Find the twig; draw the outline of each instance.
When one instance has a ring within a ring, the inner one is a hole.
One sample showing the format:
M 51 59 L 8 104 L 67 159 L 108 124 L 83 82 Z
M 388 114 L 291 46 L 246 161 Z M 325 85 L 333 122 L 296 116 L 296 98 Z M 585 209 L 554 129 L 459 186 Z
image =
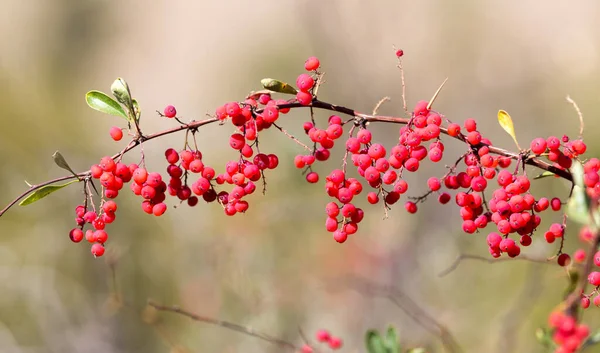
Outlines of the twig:
M 148 301 L 148 305 L 153 306 L 156 310 L 170 312 L 185 316 L 195 321 L 206 323 L 212 325 L 218 326 L 266 341 L 290 350 L 291 351 L 300 351 L 301 348 L 290 342 L 267 335 L 256 331 L 252 328 L 225 321 L 209 317 L 199 315 L 182 309 L 177 306 L 166 306 L 152 301 Z
M 448 80 L 448 78 L 446 78 L 439 87 L 436 91 L 433 96 L 428 103 L 427 108 L 429 110 L 437 97 L 441 91 L 445 84 Z
M 587 251 L 587 256 L 582 270 L 579 274 L 579 277 L 577 285 L 575 289 L 567 298 L 565 302 L 566 308 L 566 313 L 570 316 L 577 318 L 577 308 L 579 307 L 581 295 L 587 286 L 588 282 L 588 276 L 594 265 L 594 258 L 600 243 L 600 230 L 596 230 L 593 237 L 590 245 Z
M 410 115 L 409 114 L 407 107 L 406 91 L 405 78 L 402 62 L 402 58 L 398 57 L 398 62 L 397 66 L 399 69 L 401 74 L 402 94 L 403 105 L 403 109 L 406 115 Z
M 462 349 L 446 326 L 436 321 L 434 317 L 429 314 L 407 295 L 402 291 L 396 287 L 377 284 L 363 278 L 355 276 L 349 276 L 341 281 L 350 284 L 352 289 L 359 291 L 360 293 L 385 297 L 398 307 L 413 320 L 427 331 L 439 338 L 446 351 L 450 353 L 462 352 Z
M 525 255 L 521 255 L 517 257 L 513 258 L 506 257 L 500 258 L 495 259 L 477 255 L 465 254 L 460 254 L 453 262 L 449 267 L 438 274 L 439 277 L 443 277 L 449 274 L 455 270 L 460 264 L 464 260 L 477 260 L 486 262 L 491 264 L 500 262 L 509 261 L 522 260 L 538 263 L 553 264 L 550 262 L 546 259 L 536 258 L 532 258 Z
M 374 108 L 372 112 L 372 115 L 376 115 L 378 110 L 382 104 L 386 102 L 391 100 L 390 97 L 386 96 L 387 97 L 384 97 L 379 101 L 378 102 Z
M 355 117 L 363 118 L 365 122 L 378 122 L 400 124 L 405 125 L 409 123 L 410 118 L 369 115 L 357 112 L 353 109 L 321 101 L 315 99 L 310 105 L 306 106 L 296 103 L 288 103 L 279 105 L 279 109 L 292 108 L 301 108 L 308 107 L 322 109 L 337 112 Z M 32 186 L 12 200 L 4 209 L 0 210 L 0 217 L 20 200 L 29 194 L 47 185 L 53 184 L 57 182 L 78 178 L 86 177 L 91 174 L 89 170 L 76 175 L 78 176 L 70 175 L 61 177 Z M 189 129 L 195 129 L 208 124 L 221 121 L 218 118 L 212 117 L 208 119 L 200 121 L 193 121 L 187 124 L 146 136 L 144 136 L 143 141 L 151 140 L 163 136 Z M 564 179 L 572 182 L 573 178 L 569 171 L 558 168 L 538 158 L 528 158 L 525 163 L 543 170 L 551 172 Z M 520 158 L 519 153 L 515 153 L 495 146 L 488 146 L 490 153 L 495 154 L 517 160 Z M 136 139 L 134 143 L 123 151 L 124 154 L 141 144 L 142 139 Z M 466 139 L 462 133 L 453 138 L 464 142 Z M 440 127 L 441 133 L 448 135 L 447 128 Z M 111 158 L 116 159 L 120 154 L 120 152 Z M 259 109 L 255 113 L 261 113 L 263 109 Z M 488 145 L 482 144 L 478 148 Z
M 579 134 L 579 138 L 581 138 L 583 137 L 584 125 L 583 116 L 581 111 L 576 102 L 569 96 L 567 96 L 566 99 L 568 102 L 572 104 L 578 115 L 580 124 Z
M 274 123 L 271 125 L 277 128 L 277 129 L 283 133 L 288 137 L 308 151 L 310 153 L 312 153 L 312 151 L 310 147 L 309 147 L 305 144 L 289 133 L 284 129 L 275 123 Z

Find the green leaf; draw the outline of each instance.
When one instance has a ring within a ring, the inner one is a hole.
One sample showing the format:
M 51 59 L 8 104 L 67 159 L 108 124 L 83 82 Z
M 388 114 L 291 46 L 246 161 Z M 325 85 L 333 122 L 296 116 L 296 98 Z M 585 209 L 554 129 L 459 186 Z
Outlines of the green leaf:
M 56 151 L 52 156 L 55 163 L 55 164 L 61 168 L 66 170 L 72 173 L 73 175 L 78 177 L 76 173 L 73 170 L 66 161 L 65 159 L 59 151 Z
M 542 328 L 538 328 L 535 333 L 535 334 L 537 341 L 545 347 L 549 347 L 553 346 L 553 342 L 551 333 L 549 330 Z
M 119 77 L 115 80 L 111 86 L 111 90 L 117 101 L 123 104 L 127 107 L 131 109 L 132 107 L 132 100 L 129 87 L 125 80 Z
M 499 110 L 498 113 L 498 121 L 501 126 L 513 139 L 520 151 L 521 149 L 518 143 L 516 136 L 512 119 L 509 114 L 505 111 L 503 110 Z
M 535 180 L 544 178 L 552 176 L 556 176 L 557 175 L 549 171 L 544 171 L 544 172 L 532 178 Z
M 414 348 L 407 350 L 407 352 L 405 353 L 426 353 L 426 349 L 422 348 Z
M 387 353 L 387 350 L 384 341 L 377 331 L 373 330 L 368 330 L 366 334 L 366 346 L 368 353 Z
M 134 110 L 135 118 L 138 123 L 139 123 L 141 116 L 141 109 L 136 99 L 132 99 L 132 103 Z
M 116 101 L 102 92 L 98 91 L 89 91 L 86 95 L 86 102 L 91 108 L 96 110 L 110 115 L 119 116 L 129 121 L 129 119 L 122 106 Z
M 265 89 L 276 92 L 288 94 L 296 94 L 297 90 L 292 86 L 284 82 L 274 79 L 269 78 L 261 79 L 261 83 Z
M 64 184 L 52 185 L 47 185 L 38 189 L 29 195 L 18 204 L 21 206 L 25 206 L 35 202 L 45 197 L 50 194 L 67 186 L 71 184 L 80 181 L 78 180 L 73 180 Z
M 400 353 L 401 349 L 399 338 L 397 331 L 394 326 L 390 325 L 388 328 L 386 335 L 386 339 L 385 344 L 388 349 L 387 352 L 392 353 Z
M 567 203 L 566 213 L 570 219 L 581 224 L 590 225 L 592 222 L 590 211 L 591 200 L 586 191 L 586 187 L 583 181 L 583 176 L 584 172 L 583 167 L 580 162 L 574 161 L 570 169 L 573 179 L 574 185 L 571 197 Z
M 600 330 L 597 330 L 597 331 L 591 334 L 586 340 L 583 345 L 583 347 L 588 347 L 600 343 Z

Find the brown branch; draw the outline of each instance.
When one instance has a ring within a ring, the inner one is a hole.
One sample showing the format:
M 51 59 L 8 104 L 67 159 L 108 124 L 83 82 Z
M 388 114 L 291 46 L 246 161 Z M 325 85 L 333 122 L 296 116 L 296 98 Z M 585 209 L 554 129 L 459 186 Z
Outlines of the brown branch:
M 200 315 L 187 311 L 176 306 L 166 306 L 149 300 L 147 304 L 159 311 L 164 311 L 179 314 L 187 317 L 195 321 L 206 323 L 211 325 L 218 326 L 266 341 L 287 349 L 291 351 L 300 351 L 301 347 L 297 346 L 293 343 L 258 332 L 251 328 L 233 323 L 213 318 Z
M 583 266 L 582 270 L 579 274 L 578 282 L 575 289 L 567 298 L 565 302 L 566 308 L 565 312 L 570 316 L 577 318 L 577 310 L 580 304 L 581 295 L 586 289 L 588 282 L 588 276 L 594 265 L 594 258 L 600 244 L 600 230 L 596 230 L 593 237 L 587 252 L 587 256 Z
M 450 266 L 438 274 L 439 277 L 443 277 L 449 274 L 455 270 L 460 264 L 464 260 L 477 260 L 486 262 L 491 264 L 499 262 L 520 260 L 534 262 L 538 263 L 553 264 L 553 262 L 549 262 L 548 259 L 534 258 L 529 257 L 525 255 L 521 255 L 517 257 L 513 258 L 505 257 L 496 259 L 477 255 L 465 254 L 460 254 L 453 262 Z
M 566 99 L 568 102 L 572 104 L 575 110 L 578 115 L 580 125 L 579 134 L 579 138 L 581 138 L 583 137 L 584 125 L 583 116 L 581 111 L 579 107 L 575 101 L 569 96 L 567 96 Z
M 341 280 L 350 284 L 352 289 L 356 290 L 363 294 L 379 296 L 387 298 L 391 302 L 402 310 L 407 315 L 427 331 L 433 335 L 438 336 L 446 351 L 450 353 L 462 352 L 462 349 L 446 326 L 437 321 L 433 316 L 428 313 L 406 294 L 396 287 L 392 286 L 379 285 L 363 278 L 356 276 L 351 276 Z
M 406 125 L 410 122 L 410 118 L 369 115 L 357 112 L 353 109 L 321 101 L 315 99 L 310 105 L 305 106 L 298 103 L 288 103 L 279 105 L 279 109 L 290 108 L 300 108 L 305 107 L 322 109 L 336 112 L 363 119 L 364 122 L 378 122 L 400 124 Z M 135 148 L 143 142 L 184 130 L 196 129 L 204 125 L 220 121 L 218 118 L 211 118 L 201 121 L 193 121 L 187 124 L 146 136 L 139 136 L 134 139 L 132 143 L 120 153 L 115 154 L 112 158 L 115 159 Z M 37 185 L 33 185 L 10 202 L 4 209 L 0 210 L 0 218 L 9 209 L 20 200 L 29 194 L 45 186 L 61 181 L 77 178 L 87 177 L 90 173 L 88 169 L 87 171 L 73 175 L 63 176 Z M 526 159 L 525 163 L 543 170 L 552 172 L 562 178 L 572 182 L 572 176 L 569 171 L 561 169 L 539 159 L 534 157 Z M 519 153 L 515 153 L 495 146 L 488 146 L 491 153 L 517 160 L 520 158 Z M 465 142 L 466 138 L 462 133 L 453 138 Z M 447 129 L 443 127 L 439 127 L 442 133 L 448 135 Z M 486 145 L 482 144 L 479 146 L 474 146 L 474 148 L 479 148 Z M 263 110 L 257 110 L 258 114 Z

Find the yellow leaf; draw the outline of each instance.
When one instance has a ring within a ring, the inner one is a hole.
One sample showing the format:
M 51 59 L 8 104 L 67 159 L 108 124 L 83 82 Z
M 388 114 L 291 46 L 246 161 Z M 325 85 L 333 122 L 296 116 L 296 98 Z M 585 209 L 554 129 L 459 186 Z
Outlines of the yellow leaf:
M 498 113 L 498 121 L 501 126 L 513 139 L 520 151 L 521 149 L 516 138 L 513 122 L 510 116 L 507 112 L 503 110 L 499 110 Z

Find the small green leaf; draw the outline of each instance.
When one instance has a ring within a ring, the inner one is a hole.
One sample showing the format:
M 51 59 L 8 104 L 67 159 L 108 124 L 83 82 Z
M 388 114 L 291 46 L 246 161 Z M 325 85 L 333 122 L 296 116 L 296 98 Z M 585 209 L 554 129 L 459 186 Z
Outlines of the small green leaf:
M 503 110 L 499 110 L 498 113 L 498 121 L 501 126 L 513 139 L 520 151 L 521 149 L 518 143 L 516 136 L 512 119 L 509 114 L 505 111 Z
M 384 341 L 377 331 L 373 330 L 368 330 L 366 334 L 366 346 L 368 353 L 387 353 L 387 350 Z
M 592 221 L 590 210 L 591 199 L 590 198 L 586 191 L 586 187 L 583 181 L 583 176 L 584 172 L 583 167 L 580 162 L 574 161 L 570 169 L 573 179 L 574 185 L 571 197 L 567 203 L 566 213 L 571 220 L 586 225 L 590 225 Z
M 47 185 L 37 190 L 30 194 L 18 204 L 21 206 L 25 206 L 35 202 L 60 189 L 61 189 L 71 184 L 80 181 L 78 180 L 73 180 L 64 184 L 52 185 Z
M 597 331 L 591 334 L 586 340 L 583 345 L 583 347 L 588 347 L 600 343 L 600 330 L 597 330 Z
M 132 99 L 132 103 L 134 110 L 135 117 L 138 124 L 141 117 L 141 109 L 139 105 L 139 104 L 136 99 Z
M 129 119 L 122 106 L 116 101 L 102 92 L 98 91 L 89 91 L 86 95 L 86 102 L 91 108 L 96 110 L 110 115 L 119 116 L 129 121 Z
M 297 90 L 292 86 L 288 84 L 281 81 L 269 78 L 261 79 L 261 83 L 265 89 L 276 92 L 288 94 L 296 94 Z
M 386 335 L 386 339 L 385 344 L 388 349 L 387 352 L 392 353 L 399 353 L 401 352 L 401 348 L 399 338 L 397 331 L 394 326 L 390 325 L 388 328 Z
M 66 161 L 65 159 L 59 151 L 56 151 L 52 156 L 55 163 L 56 164 L 61 168 L 66 170 L 72 173 L 73 175 L 78 177 L 77 175 L 69 165 Z
M 132 100 L 129 87 L 125 80 L 119 77 L 115 80 L 111 86 L 111 90 L 117 101 L 123 104 L 127 107 L 132 107 Z
M 538 328 L 535 333 L 535 334 L 537 341 L 545 347 L 551 347 L 553 344 L 552 336 L 550 331 L 546 329 L 542 328 Z
M 557 175 L 549 171 L 544 171 L 544 172 L 532 178 L 535 180 L 544 178 L 552 176 L 556 176 Z

